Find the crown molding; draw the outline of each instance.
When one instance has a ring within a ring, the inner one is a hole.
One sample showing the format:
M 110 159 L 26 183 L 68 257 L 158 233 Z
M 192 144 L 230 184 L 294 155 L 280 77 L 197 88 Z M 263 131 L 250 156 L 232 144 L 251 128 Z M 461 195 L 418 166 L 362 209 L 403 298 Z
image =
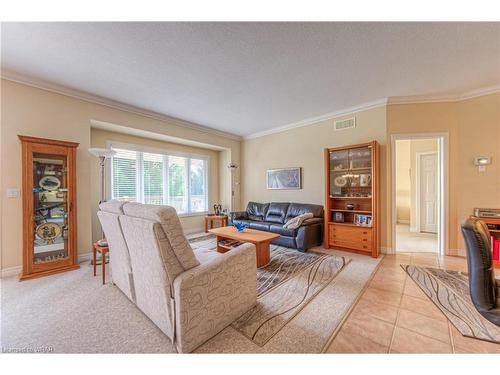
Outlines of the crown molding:
M 496 85 L 475 90 L 463 93 L 459 95 L 428 96 L 411 96 L 389 97 L 388 100 L 388 104 L 416 104 L 431 103 L 454 102 L 458 102 L 467 100 L 475 98 L 500 92 L 500 85 Z
M 388 105 L 407 104 L 439 103 L 448 102 L 458 102 L 496 93 L 500 91 L 500 85 L 492 86 L 463 93 L 459 95 L 427 96 L 398 96 L 385 98 L 331 112 L 318 116 L 305 119 L 300 121 L 251 134 L 243 137 L 238 135 L 218 130 L 184 120 L 151 111 L 81 91 L 19 74 L 12 71 L 2 70 L 0 76 L 3 79 L 48 91 L 85 101 L 92 103 L 109 107 L 164 122 L 169 122 L 179 126 L 205 133 L 218 136 L 237 141 L 252 139 L 283 132 L 293 129 L 316 124 L 316 123 L 354 113 Z
M 372 109 L 377 107 L 394 104 L 412 104 L 429 103 L 452 102 L 458 102 L 496 93 L 500 91 L 500 85 L 496 85 L 471 91 L 458 95 L 436 96 L 402 96 L 390 97 L 366 103 L 356 106 L 345 108 L 341 110 L 310 118 L 294 123 L 277 127 L 263 131 L 254 133 L 243 137 L 244 140 L 252 139 L 286 131 L 296 128 L 312 125 L 319 122 L 366 110 Z
M 496 85 L 471 91 L 465 93 L 460 96 L 459 101 L 469 100 L 474 98 L 488 95 L 493 94 L 500 92 L 500 85 Z
M 198 124 L 145 109 L 127 104 L 103 97 L 95 95 L 82 91 L 30 77 L 2 69 L 0 78 L 17 83 L 63 95 L 88 102 L 112 108 L 164 122 L 168 122 L 182 127 L 217 136 L 227 138 L 232 140 L 241 141 L 242 137 L 238 135 L 221 131 Z
M 387 105 L 387 99 L 385 98 L 370 102 L 368 102 L 363 104 L 342 109 L 342 110 L 327 113 L 320 116 L 305 119 L 298 122 L 293 123 L 286 125 L 277 127 L 259 132 L 254 133 L 243 137 L 244 140 L 257 138 L 268 135 L 306 126 L 313 125 L 319 122 L 339 117 L 357 112 L 363 111 Z
M 387 105 L 408 104 L 418 104 L 433 103 L 437 103 L 456 102 L 459 97 L 457 96 L 399 96 L 397 97 L 389 97 L 387 101 Z

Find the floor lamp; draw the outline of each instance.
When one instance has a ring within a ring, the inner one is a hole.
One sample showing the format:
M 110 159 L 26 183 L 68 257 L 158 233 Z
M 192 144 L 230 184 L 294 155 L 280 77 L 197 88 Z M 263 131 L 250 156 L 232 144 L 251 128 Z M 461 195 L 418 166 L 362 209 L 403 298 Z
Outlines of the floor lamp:
M 238 165 L 234 164 L 235 163 L 230 163 L 227 167 L 230 169 L 231 173 L 231 205 L 230 212 L 235 210 L 234 206 L 235 186 L 238 183 L 234 181 L 235 177 L 234 176 L 234 172 L 238 169 Z
M 104 202 L 105 200 L 105 161 L 109 158 L 116 154 L 116 151 L 110 149 L 102 148 L 88 148 L 89 153 L 99 158 L 100 176 L 100 199 L 99 203 Z M 101 240 L 97 241 L 98 245 L 103 246 L 107 246 L 107 242 L 105 239 L 104 233 L 101 226 Z

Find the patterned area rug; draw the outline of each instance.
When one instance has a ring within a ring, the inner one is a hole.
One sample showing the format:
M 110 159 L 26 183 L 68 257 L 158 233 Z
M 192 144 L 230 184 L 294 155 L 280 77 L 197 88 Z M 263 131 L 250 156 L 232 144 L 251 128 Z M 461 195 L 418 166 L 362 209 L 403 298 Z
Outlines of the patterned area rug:
M 233 323 L 232 326 L 259 346 L 263 346 L 277 333 L 315 297 L 320 292 L 331 282 L 350 261 L 348 258 L 310 252 L 302 253 L 297 250 L 275 245 L 271 245 L 270 251 L 271 255 L 271 261 L 267 266 L 257 269 L 257 288 L 258 296 L 257 305 Z M 215 250 L 216 242 L 213 234 L 190 239 L 193 248 L 203 247 Z
M 402 264 L 401 266 L 429 298 L 445 315 L 452 324 L 460 331 L 462 335 L 493 342 L 500 343 L 500 328 L 491 323 L 480 315 L 475 308 L 471 300 L 469 292 L 469 287 L 467 275 L 461 272 L 431 268 L 427 268 Z

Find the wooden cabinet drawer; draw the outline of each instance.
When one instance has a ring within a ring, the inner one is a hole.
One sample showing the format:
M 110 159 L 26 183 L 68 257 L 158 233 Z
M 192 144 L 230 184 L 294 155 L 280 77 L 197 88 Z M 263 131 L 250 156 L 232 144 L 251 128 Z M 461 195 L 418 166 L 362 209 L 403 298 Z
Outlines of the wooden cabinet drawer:
M 371 251 L 372 247 L 372 228 L 341 225 L 334 225 L 329 225 L 329 242 L 330 246 L 337 246 L 366 251 Z
M 335 246 L 354 249 L 369 252 L 373 251 L 372 250 L 372 243 L 345 241 L 335 239 L 330 242 L 330 246 L 337 247 Z
M 333 224 L 334 225 L 329 225 L 329 237 L 333 239 L 334 238 L 341 240 L 348 241 L 354 241 L 356 242 L 360 240 L 364 239 L 370 242 L 372 241 L 372 228 L 341 225 L 337 225 Z

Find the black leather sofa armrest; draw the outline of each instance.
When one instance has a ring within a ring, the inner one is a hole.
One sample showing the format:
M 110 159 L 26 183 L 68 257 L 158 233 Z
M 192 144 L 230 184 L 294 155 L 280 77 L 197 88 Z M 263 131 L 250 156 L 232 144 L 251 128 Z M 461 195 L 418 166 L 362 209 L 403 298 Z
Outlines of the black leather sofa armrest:
M 231 212 L 229 213 L 229 217 L 231 221 L 233 220 L 244 219 L 248 219 L 248 215 L 246 211 L 234 211 L 236 212 Z
M 323 223 L 323 219 L 321 218 L 311 218 L 304 220 L 301 226 L 306 226 L 310 225 Z
M 310 247 L 317 246 L 321 245 L 323 240 L 323 220 L 320 218 L 312 218 L 304 221 L 302 225 L 297 229 L 296 243 L 297 249 L 302 252 L 307 251 Z

